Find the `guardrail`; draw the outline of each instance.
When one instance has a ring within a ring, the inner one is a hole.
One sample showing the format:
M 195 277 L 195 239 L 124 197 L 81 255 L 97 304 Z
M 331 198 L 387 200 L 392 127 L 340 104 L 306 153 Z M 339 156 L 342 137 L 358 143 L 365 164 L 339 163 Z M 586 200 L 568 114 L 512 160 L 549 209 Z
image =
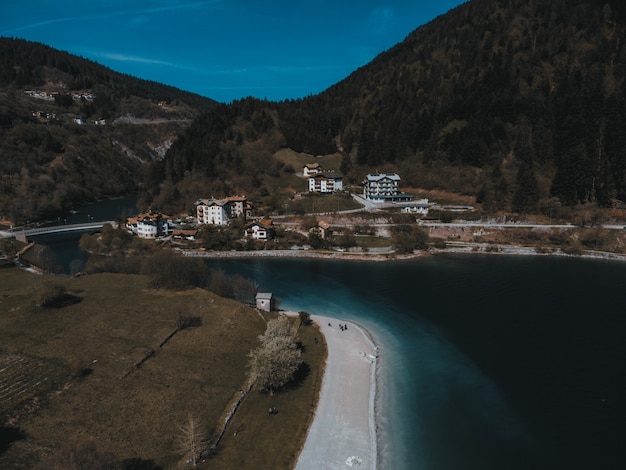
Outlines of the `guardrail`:
M 82 231 L 97 230 L 103 227 L 104 225 L 109 224 L 115 225 L 115 221 L 105 221 L 101 222 L 94 222 L 75 224 L 60 225 L 40 227 L 22 230 L 14 230 L 13 233 L 22 233 L 26 236 L 41 235 L 46 234 L 76 231 Z

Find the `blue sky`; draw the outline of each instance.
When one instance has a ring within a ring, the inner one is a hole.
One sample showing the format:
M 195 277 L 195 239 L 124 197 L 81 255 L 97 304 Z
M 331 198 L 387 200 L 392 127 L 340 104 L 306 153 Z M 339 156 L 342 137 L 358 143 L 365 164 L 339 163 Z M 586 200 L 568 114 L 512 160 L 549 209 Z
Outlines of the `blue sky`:
M 459 0 L 386 0 L 269 0 L 265 1 L 241 0 L 71 0 L 19 0 L 2 2 L 0 9 L 0 36 L 22 38 L 43 43 L 95 61 L 117 71 L 168 84 L 224 102 L 248 96 L 278 100 L 303 97 L 321 92 L 405 38 L 410 32 L 463 2 Z

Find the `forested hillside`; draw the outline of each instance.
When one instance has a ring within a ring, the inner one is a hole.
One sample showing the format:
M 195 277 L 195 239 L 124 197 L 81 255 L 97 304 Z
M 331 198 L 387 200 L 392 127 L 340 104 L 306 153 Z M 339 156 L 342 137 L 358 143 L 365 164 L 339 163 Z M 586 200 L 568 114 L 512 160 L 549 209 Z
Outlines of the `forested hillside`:
M 626 118 L 625 5 L 615 0 L 472 0 L 412 32 L 405 40 L 319 95 L 276 103 L 247 97 L 224 106 L 196 95 L 113 72 L 97 64 L 42 45 L 0 37 L 0 216 L 16 222 L 40 219 L 68 209 L 74 203 L 140 188 L 140 205 L 167 211 L 186 210 L 196 198 L 240 193 L 271 208 L 282 207 L 280 198 L 289 195 L 297 166 L 277 156 L 279 150 L 288 148 L 315 156 L 334 153 L 339 156 L 345 184 L 357 183 L 370 171 L 398 171 L 406 188 L 442 189 L 471 196 L 488 211 L 557 214 L 560 207 L 583 204 L 620 205 L 626 200 L 626 134 L 621 130 Z
M 16 224 L 61 215 L 74 205 L 105 196 L 112 196 L 137 190 L 145 170 L 153 161 L 163 157 L 171 144 L 196 116 L 216 105 L 212 100 L 167 86 L 120 74 L 98 64 L 40 44 L 16 39 L 0 38 L 0 197 L 0 217 Z
M 522 212 L 552 211 L 561 206 L 593 202 L 606 206 L 626 200 L 626 134 L 621 130 L 626 119 L 626 89 L 625 8 L 622 3 L 591 0 L 471 0 L 413 32 L 406 39 L 325 92 L 312 97 L 278 103 L 247 99 L 216 109 L 200 119 L 176 142 L 151 176 L 149 199 L 172 200 L 191 187 L 215 188 L 215 192 L 266 192 L 261 175 L 287 173 L 295 170 L 270 157 L 278 148 L 287 147 L 314 155 L 342 152 L 346 181 L 358 182 L 368 170 L 399 170 L 405 186 L 445 189 L 475 196 L 486 209 Z M 153 183 L 164 180 L 167 197 Z

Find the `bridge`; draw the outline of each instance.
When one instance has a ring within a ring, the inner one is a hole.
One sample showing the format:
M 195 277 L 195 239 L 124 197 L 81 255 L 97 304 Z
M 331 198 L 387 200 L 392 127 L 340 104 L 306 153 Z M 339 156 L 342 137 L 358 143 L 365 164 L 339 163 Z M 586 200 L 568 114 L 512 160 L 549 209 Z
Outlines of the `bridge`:
M 15 229 L 11 231 L 1 231 L 0 236 L 6 238 L 11 238 L 15 237 L 18 240 L 26 243 L 28 238 L 32 236 L 68 232 L 87 232 L 100 230 L 104 225 L 109 224 L 115 227 L 117 226 L 117 222 L 113 221 L 103 221 L 99 222 L 94 222 L 75 224 L 58 225 L 38 227 L 26 229 Z

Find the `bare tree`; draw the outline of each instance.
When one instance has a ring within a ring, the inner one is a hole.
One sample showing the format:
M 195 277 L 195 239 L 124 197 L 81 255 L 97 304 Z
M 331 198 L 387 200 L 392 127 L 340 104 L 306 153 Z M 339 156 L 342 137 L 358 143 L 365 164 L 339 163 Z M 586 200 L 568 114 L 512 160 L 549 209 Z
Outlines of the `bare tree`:
M 297 346 L 296 339 L 291 332 L 291 326 L 289 320 L 285 317 L 280 317 L 268 322 L 265 334 L 258 337 L 261 342 L 260 346 L 250 352 L 249 366 L 254 379 L 261 390 L 268 390 L 272 392 L 282 387 L 292 380 L 295 373 L 302 364 L 301 351 Z
M 181 433 L 179 440 L 179 444 L 181 452 L 184 453 L 185 457 L 191 462 L 193 466 L 196 466 L 202 445 L 205 441 L 205 437 L 201 430 L 198 422 L 193 415 L 189 414 L 186 424 L 179 426 Z

